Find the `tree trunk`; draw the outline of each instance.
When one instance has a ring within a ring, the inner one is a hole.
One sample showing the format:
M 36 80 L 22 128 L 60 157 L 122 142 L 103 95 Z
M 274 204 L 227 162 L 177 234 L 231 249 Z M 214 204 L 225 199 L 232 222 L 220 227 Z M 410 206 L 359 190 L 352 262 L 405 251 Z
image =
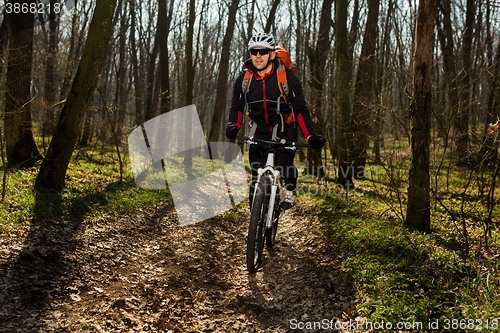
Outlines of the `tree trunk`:
M 299 78 L 303 78 L 302 74 L 303 72 L 303 65 L 301 53 L 304 49 L 304 40 L 303 25 L 302 27 L 303 21 L 300 10 L 299 0 L 295 0 L 295 13 L 297 16 L 296 36 L 295 55 L 295 60 L 296 66 L 298 73 Z
M 88 35 L 77 72 L 63 108 L 52 140 L 35 182 L 37 188 L 53 189 L 60 192 L 64 188 L 66 171 L 81 129 L 82 123 L 86 112 L 93 98 L 99 76 L 103 68 L 113 30 L 113 16 L 116 5 L 116 0 L 97 0 L 93 18 L 89 28 Z
M 376 82 L 374 86 L 375 92 L 374 92 L 377 99 L 377 104 L 374 122 L 374 134 L 373 147 L 374 163 L 381 163 L 380 149 L 383 142 L 383 131 L 382 131 L 385 112 L 382 106 L 383 104 L 383 97 L 382 92 L 386 85 L 387 80 L 385 79 L 387 71 L 385 70 L 389 65 L 389 56 L 391 48 L 390 41 L 390 37 L 392 29 L 391 19 L 394 8 L 394 0 L 389 0 L 387 12 L 387 18 L 385 21 L 385 25 L 383 35 L 383 39 L 381 47 L 379 47 L 378 60 L 377 59 L 378 65 L 376 71 Z
M 463 58 L 463 68 L 460 72 L 462 88 L 462 92 L 460 95 L 460 105 L 457 116 L 455 119 L 455 127 L 457 134 L 456 151 L 458 164 L 471 164 L 467 159 L 469 156 L 469 118 L 471 105 L 470 101 L 471 91 L 471 72 L 472 68 L 471 64 L 472 60 L 472 42 L 475 11 L 474 6 L 474 0 L 467 0 L 466 18 L 463 36 L 462 52 Z
M 49 14 L 49 32 L 48 55 L 46 59 L 45 82 L 45 91 L 46 107 L 45 118 L 43 122 L 42 135 L 44 139 L 52 135 L 55 123 L 54 110 L 53 106 L 56 101 L 57 87 L 56 78 L 57 76 L 56 71 L 58 55 L 58 32 L 59 18 L 53 10 Z M 53 7 L 56 2 L 55 0 L 51 0 L 49 4 Z
M 131 0 L 130 4 L 131 18 L 131 32 L 129 37 L 131 46 L 131 57 L 133 73 L 134 82 L 135 100 L 135 125 L 140 126 L 144 121 L 144 106 L 143 102 L 144 86 L 143 81 L 139 73 L 139 63 L 137 54 L 140 52 L 140 48 L 136 44 L 136 0 Z
M 118 45 L 119 56 L 117 78 L 117 86 L 115 98 L 115 105 L 113 117 L 114 128 L 116 137 L 121 138 L 127 103 L 126 93 L 127 79 L 128 76 L 126 66 L 127 64 L 126 45 L 128 25 L 127 15 L 128 1 L 121 0 L 119 3 L 119 7 L 118 12 L 120 12 L 120 29 Z
M 351 76 L 351 80 L 354 80 L 354 51 L 358 36 L 360 11 L 359 0 L 354 0 L 354 11 L 352 16 L 351 25 L 349 36 L 349 47 L 348 56 Z
M 155 74 L 156 72 L 156 60 L 158 56 L 159 50 L 159 42 L 160 44 L 159 35 L 159 28 L 160 22 L 158 22 L 158 26 L 155 39 L 153 50 L 149 61 L 149 65 L 147 75 L 147 84 L 145 96 L 145 121 L 152 119 L 156 116 L 156 107 L 153 107 L 154 101 Z
M 443 20 L 443 29 L 438 31 L 439 40 L 440 42 L 443 55 L 443 68 L 447 85 L 447 93 L 451 110 L 452 121 L 456 121 L 460 106 L 458 90 L 454 51 L 453 30 L 451 20 L 451 0 L 444 0 L 441 9 Z
M 311 107 L 310 109 L 313 122 L 313 129 L 315 133 L 320 134 L 324 132 L 324 116 L 322 110 L 322 106 L 324 103 L 323 93 L 324 77 L 324 72 L 326 64 L 326 60 L 329 50 L 329 42 L 331 23 L 331 8 L 333 0 L 324 0 L 321 13 L 318 39 L 316 48 L 308 47 L 311 70 Z M 318 149 L 307 149 L 307 165 L 305 171 L 307 174 L 316 175 L 320 177 L 325 175 L 325 171 L 322 166 L 321 154 L 322 150 Z
M 410 229 L 430 233 L 430 134 L 432 103 L 432 82 L 431 78 L 433 54 L 435 20 L 438 0 L 420 0 L 418 9 L 415 36 L 415 45 L 413 69 L 413 99 L 411 104 L 409 117 L 411 125 L 411 163 L 409 174 L 407 214 L 405 223 Z
M 233 0 L 229 9 L 229 15 L 226 33 L 223 41 L 221 57 L 219 67 L 219 71 L 217 83 L 217 92 L 209 138 L 208 141 L 213 142 L 218 142 L 223 114 L 226 108 L 227 85 L 229 66 L 231 41 L 232 41 L 236 19 L 236 15 L 239 4 L 239 0 Z
M 174 0 L 171 0 L 168 14 L 167 15 L 166 0 L 159 0 L 159 9 L 158 14 L 159 26 L 158 24 L 159 32 L 159 37 L 160 43 L 159 47 L 160 51 L 160 63 L 161 97 L 160 113 L 167 113 L 170 109 L 170 101 L 171 93 L 170 89 L 169 64 L 169 58 L 167 44 L 174 4 Z
M 41 157 L 33 136 L 31 114 L 31 91 L 33 47 L 34 15 L 29 13 L 24 14 L 6 13 L 5 17 L 9 31 L 9 54 L 7 72 L 6 78 L 5 111 L 4 119 L 7 160 L 9 164 L 14 165 L 18 164 L 29 165 Z M 33 0 L 27 3 L 36 3 Z
M 354 94 L 354 99 L 352 117 L 353 147 L 352 151 L 353 157 L 353 174 L 356 179 L 364 179 L 367 154 L 368 136 L 368 124 L 370 113 L 372 106 L 372 93 L 375 59 L 375 55 L 378 27 L 379 6 L 380 0 L 369 0 L 369 8 L 360 59 Z
M 348 55 L 347 11 L 348 4 L 348 0 L 338 0 L 336 11 L 336 38 L 335 43 L 337 54 L 336 56 L 337 60 L 337 130 L 337 154 L 339 163 L 337 183 L 347 189 L 352 188 L 352 176 L 350 168 L 350 163 L 349 153 L 351 140 L 350 121 L 350 77 Z
M 186 106 L 193 104 L 194 84 L 195 74 L 193 60 L 193 38 L 194 34 L 195 12 L 195 6 L 196 0 L 190 0 L 189 15 L 187 31 L 186 56 L 186 82 L 187 80 L 185 103 Z M 184 157 L 184 167 L 189 180 L 194 178 L 192 171 L 193 160 L 192 151 L 186 150 Z M 186 146 L 190 146 L 189 143 L 191 139 L 192 124 L 193 120 L 187 115 L 186 124 Z

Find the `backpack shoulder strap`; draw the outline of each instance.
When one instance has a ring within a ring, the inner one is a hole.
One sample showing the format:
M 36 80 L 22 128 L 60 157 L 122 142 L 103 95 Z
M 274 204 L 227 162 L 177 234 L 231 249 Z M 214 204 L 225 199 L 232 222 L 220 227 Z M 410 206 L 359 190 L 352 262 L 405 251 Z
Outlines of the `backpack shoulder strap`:
M 247 98 L 247 94 L 252 78 L 253 75 L 252 74 L 249 70 L 246 70 L 243 78 L 242 85 L 242 90 L 244 95 L 245 105 L 245 109 L 244 111 L 247 115 L 248 113 L 248 107 Z
M 251 80 L 252 78 L 252 74 L 249 70 L 245 70 L 243 79 L 242 84 L 242 91 L 246 94 L 247 91 L 250 85 Z
M 290 102 L 288 97 L 289 95 L 289 90 L 287 80 L 285 66 L 280 62 L 277 71 L 278 85 L 286 103 Z
M 288 83 L 287 84 L 286 68 L 283 63 L 282 64 L 280 60 L 280 63 L 277 70 L 277 79 L 279 88 L 281 92 L 281 95 L 286 103 L 287 103 L 292 112 L 290 116 L 284 121 L 286 123 L 294 123 L 294 127 L 295 125 L 296 120 L 293 107 L 289 102 L 291 100 L 289 99 L 290 93 Z M 279 100 L 278 102 L 278 107 L 277 112 L 280 113 L 279 106 Z M 282 121 L 283 123 L 283 118 L 282 117 Z

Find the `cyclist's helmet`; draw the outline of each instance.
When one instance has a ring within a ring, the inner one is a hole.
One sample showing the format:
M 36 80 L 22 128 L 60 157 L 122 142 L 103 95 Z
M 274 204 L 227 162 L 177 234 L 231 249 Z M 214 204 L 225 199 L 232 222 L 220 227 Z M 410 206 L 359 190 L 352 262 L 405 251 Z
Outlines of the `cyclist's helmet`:
M 265 33 L 258 33 L 251 38 L 248 44 L 248 50 L 259 47 L 274 50 L 276 45 L 274 37 L 272 35 Z

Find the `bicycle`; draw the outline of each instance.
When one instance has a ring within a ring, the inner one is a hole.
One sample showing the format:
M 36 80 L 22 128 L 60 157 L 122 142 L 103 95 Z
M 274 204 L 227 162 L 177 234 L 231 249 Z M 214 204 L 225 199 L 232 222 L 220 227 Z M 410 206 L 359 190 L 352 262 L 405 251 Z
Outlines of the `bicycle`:
M 297 151 L 297 147 L 310 147 L 310 144 L 305 144 L 287 141 L 283 139 L 279 141 L 271 141 L 263 140 L 253 137 L 247 137 L 237 136 L 236 139 L 245 140 L 238 144 L 258 144 L 269 149 L 267 152 L 267 160 L 264 167 L 258 169 L 257 178 L 254 189 L 253 203 L 251 203 L 251 213 L 247 239 L 246 260 L 247 268 L 250 273 L 255 273 L 260 267 L 262 263 L 264 244 L 269 250 L 274 246 L 279 220 L 285 211 L 281 206 L 281 198 L 284 180 L 282 179 L 280 171 L 276 169 L 274 162 L 276 150 L 280 148 Z

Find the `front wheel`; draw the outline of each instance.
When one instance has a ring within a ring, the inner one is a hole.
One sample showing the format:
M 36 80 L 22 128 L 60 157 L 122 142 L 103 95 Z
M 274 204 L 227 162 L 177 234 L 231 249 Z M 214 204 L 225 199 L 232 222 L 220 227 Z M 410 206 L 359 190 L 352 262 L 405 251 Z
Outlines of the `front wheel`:
M 281 208 L 279 204 L 279 202 L 275 202 L 275 207 L 274 207 L 272 224 L 271 228 L 267 229 L 266 230 L 265 234 L 266 246 L 270 250 L 274 245 L 276 235 L 278 226 L 278 221 L 281 214 Z
M 269 178 L 265 175 L 263 175 L 258 185 L 251 211 L 248 233 L 246 256 L 247 269 L 251 273 L 255 273 L 261 265 L 265 240 L 265 232 L 264 234 L 266 215 L 267 217 L 270 194 L 270 183 Z
M 272 249 L 274 245 L 278 227 L 278 223 L 279 219 L 283 213 L 283 209 L 282 209 L 280 204 L 281 202 L 280 198 L 282 197 L 283 193 L 284 186 L 284 182 L 282 178 L 279 178 L 280 184 L 278 188 L 278 192 L 276 196 L 273 213 L 271 229 L 266 229 L 265 239 L 266 241 L 266 246 L 268 249 Z

